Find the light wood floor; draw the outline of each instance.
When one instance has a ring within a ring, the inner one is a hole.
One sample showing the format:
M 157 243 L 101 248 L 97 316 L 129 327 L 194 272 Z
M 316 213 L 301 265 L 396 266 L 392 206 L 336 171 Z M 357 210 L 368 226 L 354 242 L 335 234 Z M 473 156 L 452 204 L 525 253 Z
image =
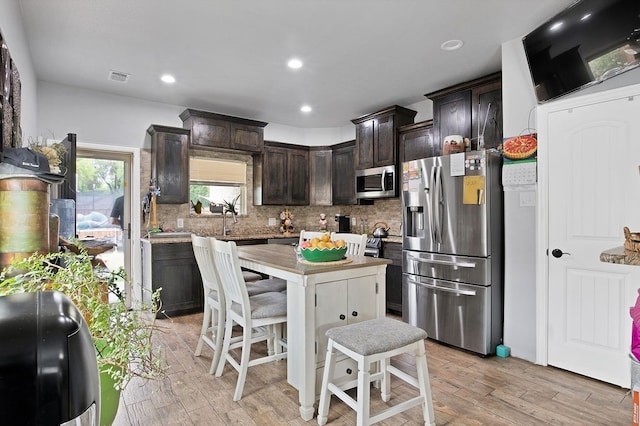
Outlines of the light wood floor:
M 427 352 L 436 421 L 437 425 L 547 425 L 631 425 L 632 399 L 628 390 L 554 368 L 535 365 L 517 358 L 481 357 L 442 345 L 432 341 L 427 341 Z M 159 339 L 164 347 L 171 367 L 169 376 L 165 381 L 143 383 L 132 381 L 123 393 L 115 425 L 290 425 L 317 424 L 315 419 L 305 423 L 299 416 L 297 391 L 286 382 L 286 361 L 275 362 L 249 368 L 242 401 L 231 401 L 238 373 L 227 364 L 223 376 L 218 379 L 208 373 L 212 352 L 205 346 L 201 358 L 193 355 L 203 314 L 194 314 L 161 321 L 167 328 Z M 355 425 L 355 414 L 343 403 L 334 397 L 331 402 L 328 425 Z M 385 425 L 421 425 L 421 411 L 417 407 L 378 424 Z M 401 381 L 392 379 L 391 403 L 416 394 L 415 390 Z M 411 356 L 401 356 L 393 359 L 393 364 L 415 375 Z M 385 406 L 376 392 L 372 390 L 372 414 Z

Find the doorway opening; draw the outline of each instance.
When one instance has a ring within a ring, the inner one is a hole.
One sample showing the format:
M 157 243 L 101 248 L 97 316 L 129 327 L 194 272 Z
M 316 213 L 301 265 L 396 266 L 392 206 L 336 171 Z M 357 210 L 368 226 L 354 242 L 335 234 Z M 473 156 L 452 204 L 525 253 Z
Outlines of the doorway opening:
M 96 238 L 108 241 L 114 245 L 112 249 L 98 255 L 110 270 L 124 269 L 127 277 L 132 277 L 131 258 L 131 189 L 129 184 L 131 177 L 132 156 L 126 153 L 112 152 L 78 148 L 76 162 L 76 230 L 78 238 Z M 131 291 L 130 279 L 119 283 L 118 288 L 125 296 L 129 304 L 131 300 Z

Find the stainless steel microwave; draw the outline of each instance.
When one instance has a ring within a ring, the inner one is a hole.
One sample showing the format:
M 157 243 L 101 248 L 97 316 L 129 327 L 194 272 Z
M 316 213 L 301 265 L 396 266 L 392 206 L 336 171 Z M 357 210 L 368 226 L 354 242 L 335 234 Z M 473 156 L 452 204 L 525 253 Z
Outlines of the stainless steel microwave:
M 386 166 L 361 170 L 356 170 L 356 198 L 361 199 L 384 198 L 389 198 L 398 197 L 398 181 L 397 170 L 395 164 L 390 166 Z

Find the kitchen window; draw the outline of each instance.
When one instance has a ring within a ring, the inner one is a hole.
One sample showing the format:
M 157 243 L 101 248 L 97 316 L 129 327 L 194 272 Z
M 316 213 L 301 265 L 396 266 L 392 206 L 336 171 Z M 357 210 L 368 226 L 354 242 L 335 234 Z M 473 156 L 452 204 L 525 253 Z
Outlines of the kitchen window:
M 243 162 L 217 159 L 190 158 L 190 200 L 193 206 L 200 201 L 202 205 L 202 216 L 212 215 L 209 209 L 210 202 L 220 205 L 226 201 L 231 202 L 237 198 L 236 206 L 240 215 L 247 214 L 247 195 L 246 182 L 247 164 Z

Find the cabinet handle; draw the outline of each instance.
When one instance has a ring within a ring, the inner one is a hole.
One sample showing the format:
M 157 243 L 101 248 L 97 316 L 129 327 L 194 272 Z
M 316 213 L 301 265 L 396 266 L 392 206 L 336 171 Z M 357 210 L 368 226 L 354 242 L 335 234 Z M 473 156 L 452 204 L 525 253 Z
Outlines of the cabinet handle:
M 347 317 L 343 314 L 340 314 L 339 318 L 341 319 L 339 320 L 345 320 L 346 318 Z
M 357 317 L 358 316 L 358 312 L 357 311 L 353 311 L 352 314 L 353 317 Z

